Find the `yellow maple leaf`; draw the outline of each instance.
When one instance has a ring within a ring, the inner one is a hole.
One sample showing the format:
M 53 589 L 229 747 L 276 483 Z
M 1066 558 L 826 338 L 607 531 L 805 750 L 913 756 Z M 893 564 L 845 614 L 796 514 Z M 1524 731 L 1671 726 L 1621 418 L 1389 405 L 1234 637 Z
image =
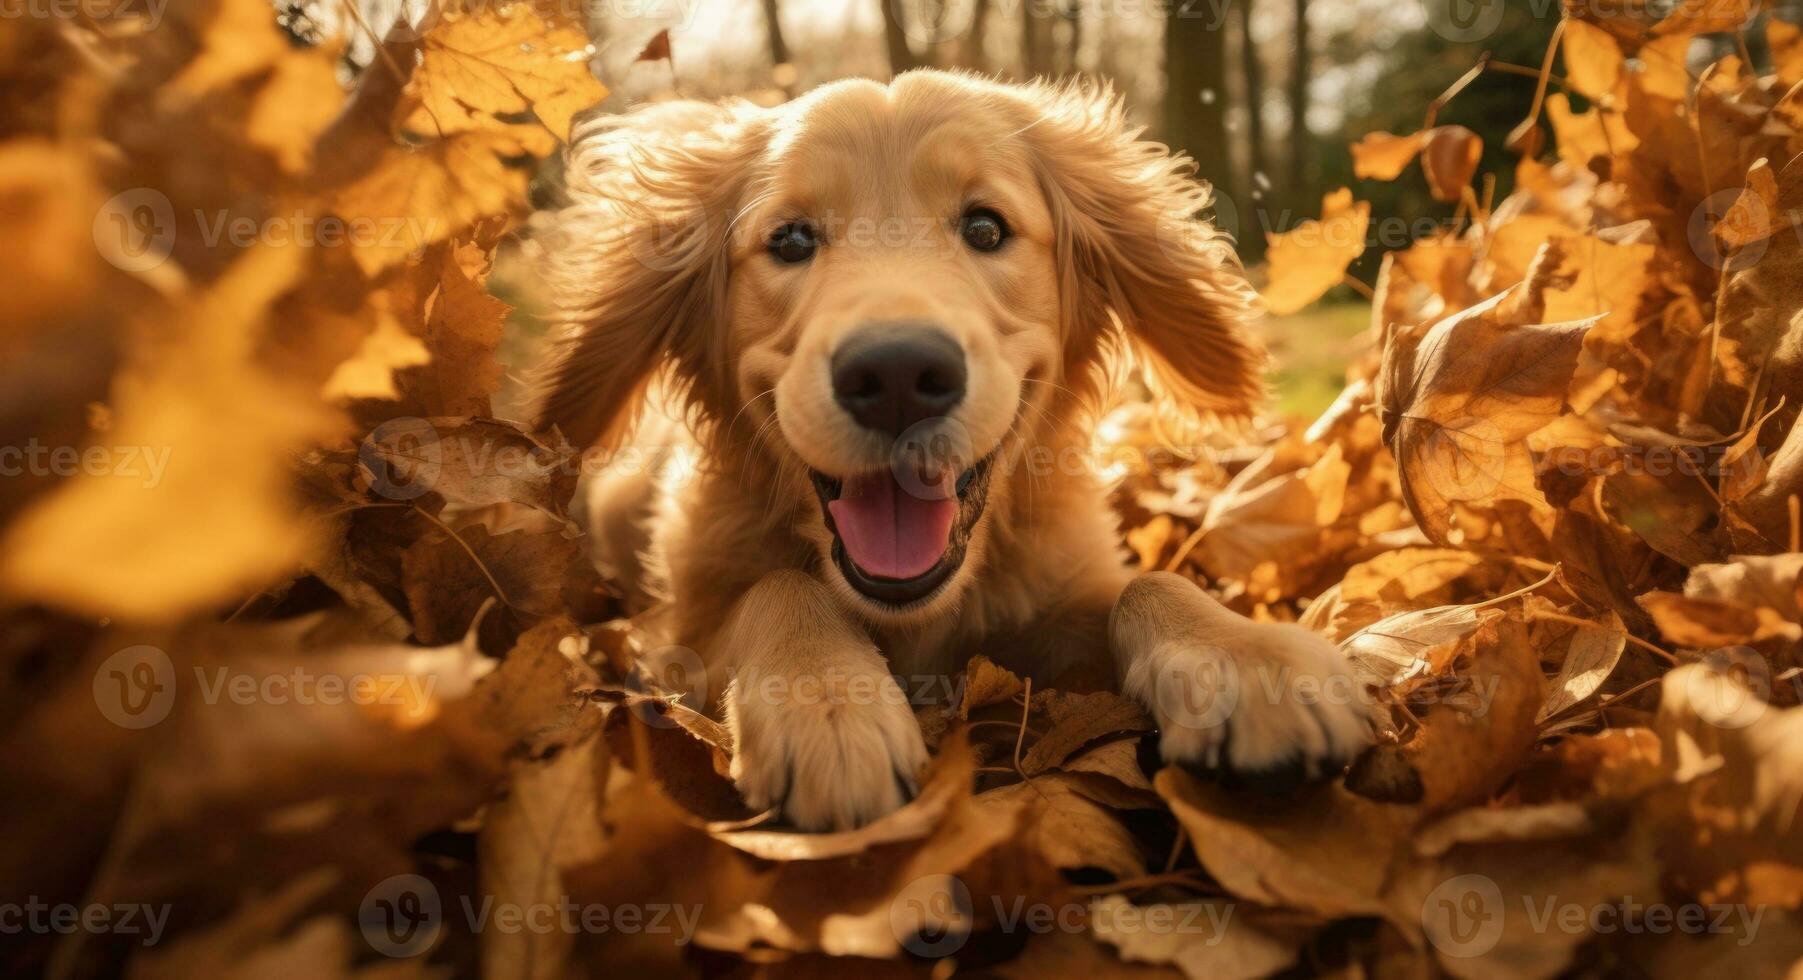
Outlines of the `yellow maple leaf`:
M 567 140 L 573 115 L 603 99 L 607 92 L 586 66 L 593 51 L 584 32 L 542 17 L 525 4 L 448 17 L 423 40 L 420 63 L 409 81 L 407 98 L 413 105 L 407 128 L 445 133 L 494 128 L 505 115 L 533 112 L 556 141 Z
M 272 302 L 286 292 L 305 267 L 304 249 L 266 245 L 242 257 L 213 288 L 176 311 L 182 329 L 173 341 L 116 378 L 111 404 L 112 422 L 103 443 L 84 449 L 82 472 L 20 513 L 0 542 L 0 588 L 16 599 L 36 601 L 97 617 L 115 616 L 138 621 L 172 621 L 220 603 L 290 572 L 301 555 L 306 533 L 295 519 L 288 482 L 294 452 L 327 432 L 329 420 L 310 396 L 253 363 L 258 324 Z
M 1373 132 L 1365 135 L 1351 147 L 1351 151 L 1355 176 L 1362 179 L 1392 180 L 1402 172 L 1420 151 L 1424 141 L 1425 132 L 1417 132 L 1402 137 L 1386 132 Z
M 1349 188 L 1341 188 L 1324 197 L 1321 219 L 1306 220 L 1290 231 L 1269 236 L 1270 245 L 1267 254 L 1269 281 L 1261 296 L 1270 312 L 1280 315 L 1296 312 L 1314 302 L 1344 279 L 1346 269 L 1364 252 L 1370 209 L 1368 202 L 1354 202 Z
M 432 358 L 424 343 L 404 329 L 384 304 L 378 306 L 375 325 L 354 355 L 337 366 L 322 388 L 322 396 L 328 399 L 345 401 L 362 398 L 393 399 L 400 397 L 395 378 L 396 370 L 428 364 Z

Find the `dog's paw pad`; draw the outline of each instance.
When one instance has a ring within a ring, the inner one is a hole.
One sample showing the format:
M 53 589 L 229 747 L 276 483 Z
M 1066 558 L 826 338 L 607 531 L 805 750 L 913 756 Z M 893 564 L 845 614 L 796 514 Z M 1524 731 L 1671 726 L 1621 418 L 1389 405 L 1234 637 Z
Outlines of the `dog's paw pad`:
M 1228 787 L 1282 796 L 1310 783 L 1338 776 L 1374 738 L 1376 712 L 1343 656 L 1329 642 L 1299 627 L 1279 624 L 1250 624 L 1235 634 L 1233 646 L 1213 647 L 1184 643 L 1167 644 L 1141 660 L 1127 678 L 1129 690 L 1150 706 L 1161 728 L 1160 753 L 1165 761 Z
M 782 698 L 780 703 L 756 695 L 729 694 L 728 717 L 736 741 L 731 775 L 748 805 L 757 810 L 777 809 L 788 822 L 804 831 L 838 831 L 863 826 L 905 805 L 918 790 L 918 778 L 927 761 L 927 751 L 916 720 L 897 690 L 870 703 L 807 703 L 801 698 Z

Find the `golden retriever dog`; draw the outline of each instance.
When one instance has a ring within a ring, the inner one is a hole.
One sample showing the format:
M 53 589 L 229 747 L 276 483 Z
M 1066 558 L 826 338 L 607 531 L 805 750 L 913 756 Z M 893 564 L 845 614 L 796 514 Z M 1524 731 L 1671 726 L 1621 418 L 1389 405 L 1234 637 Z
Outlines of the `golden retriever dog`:
M 809 830 L 854 828 L 904 804 L 928 757 L 905 688 L 910 678 L 953 675 L 976 652 L 1043 683 L 1074 691 L 1114 684 L 1155 716 L 1166 761 L 1254 783 L 1332 776 L 1372 737 L 1372 713 L 1335 646 L 1301 626 L 1249 622 L 1179 575 L 1130 572 L 1100 476 L 1068 461 L 1089 458 L 1091 424 L 1127 364 L 1138 366 L 1155 395 L 1201 416 L 1247 416 L 1263 395 L 1263 352 L 1248 331 L 1254 300 L 1228 243 L 1195 219 L 1208 197 L 1185 161 L 1129 126 L 1118 98 L 1085 86 L 1007 85 L 963 74 L 917 70 L 885 84 L 858 80 L 829 84 L 778 108 L 677 102 L 579 124 L 567 157 L 568 200 L 541 239 L 557 334 L 539 415 L 579 446 L 639 446 L 638 460 L 692 442 L 694 466 L 604 467 L 579 501 L 601 565 L 624 584 L 675 649 L 706 664 L 694 692 L 724 717 L 736 741 L 732 774 L 747 802 Z

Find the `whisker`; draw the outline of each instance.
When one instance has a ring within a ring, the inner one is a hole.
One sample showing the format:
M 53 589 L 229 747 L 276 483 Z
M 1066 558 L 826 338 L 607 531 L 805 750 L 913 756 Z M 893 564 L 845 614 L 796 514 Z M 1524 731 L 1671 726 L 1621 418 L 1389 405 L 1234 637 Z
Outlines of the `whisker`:
M 775 394 L 776 389 L 774 386 L 754 396 L 745 403 L 733 417 L 729 423 L 723 436 L 723 441 L 730 442 L 733 430 L 736 426 L 740 417 L 761 399 Z

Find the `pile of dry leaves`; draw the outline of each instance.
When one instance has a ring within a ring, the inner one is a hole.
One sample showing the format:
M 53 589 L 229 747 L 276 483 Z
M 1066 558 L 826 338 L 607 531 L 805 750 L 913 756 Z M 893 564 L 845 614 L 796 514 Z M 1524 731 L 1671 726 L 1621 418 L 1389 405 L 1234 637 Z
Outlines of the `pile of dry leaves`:
M 533 2 L 445 10 L 386 42 L 354 85 L 297 9 L 275 16 L 264 0 L 193 0 L 159 12 L 101 0 L 14 21 L 0 42 L 0 235 L 13 244 L 1 310 L 0 590 L 4 593 L 0 856 L 7 967 L 66 975 L 533 975 L 651 971 L 1065 974 L 1553 976 L 1562 972 L 1782 976 L 1803 953 L 1803 735 L 1798 492 L 1803 490 L 1803 43 L 1795 26 L 1769 24 L 1770 73 L 1737 56 L 1687 69 L 1693 35 L 1741 29 L 1744 4 L 1687 2 L 1661 20 L 1626 3 L 1610 17 L 1567 18 L 1515 144 L 1517 193 L 1492 202 L 1472 134 L 1451 126 L 1368 138 L 1354 149 L 1361 175 L 1397 180 L 1413 161 L 1458 215 L 1448 232 L 1383 258 L 1369 349 L 1324 417 L 1173 463 L 1151 407 L 1123 406 L 1102 428 L 1122 474 L 1117 500 L 1138 563 L 1190 574 L 1250 616 L 1300 621 L 1337 639 L 1393 711 L 1396 730 L 1338 782 L 1281 802 L 1235 795 L 1148 762 L 1148 719 L 1121 698 L 1037 690 L 981 660 L 918 710 L 936 757 L 920 798 L 856 833 L 796 836 L 762 826 L 732 791 L 724 730 L 643 679 L 615 594 L 589 567 L 566 508 L 580 465 L 573 447 L 491 416 L 508 308 L 490 270 L 573 114 L 601 98 L 580 28 Z M 1369 208 L 1340 191 L 1312 221 L 1273 242 L 1267 302 L 1288 310 L 1317 299 L 1364 249 Z

